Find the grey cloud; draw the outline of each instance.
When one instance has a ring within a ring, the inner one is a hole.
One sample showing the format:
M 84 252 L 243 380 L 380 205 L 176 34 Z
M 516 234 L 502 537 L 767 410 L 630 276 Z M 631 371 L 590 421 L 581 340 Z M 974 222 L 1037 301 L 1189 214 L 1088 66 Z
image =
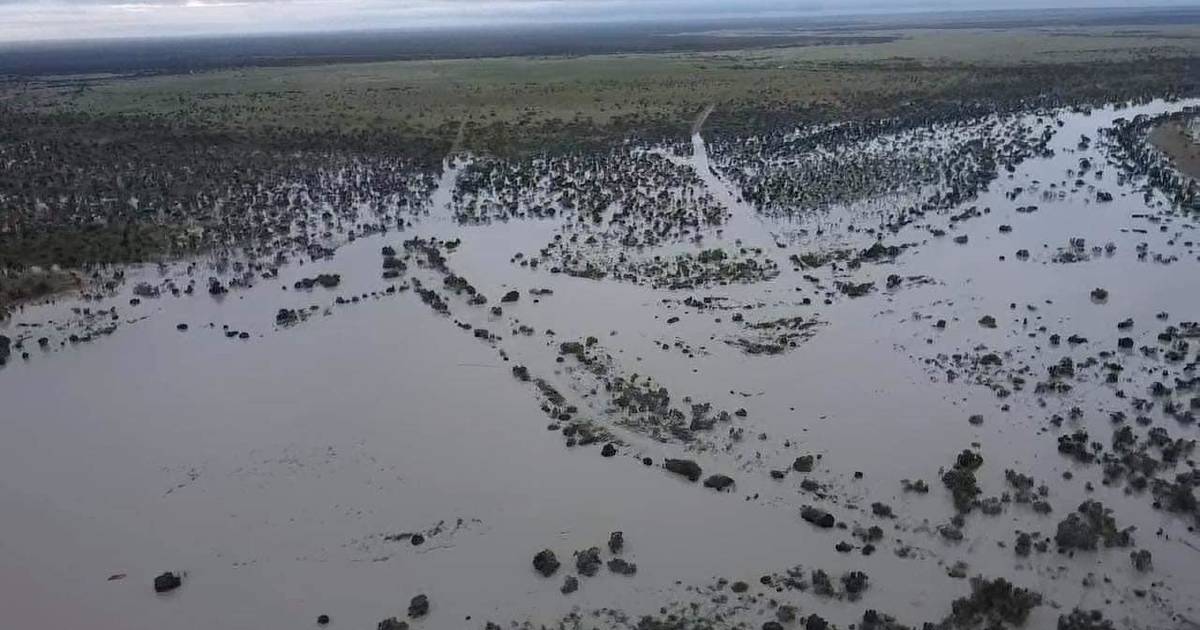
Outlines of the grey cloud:
M 0 0 L 0 41 L 93 37 L 122 37 L 156 35 L 250 33 L 404 27 L 662 19 L 793 16 L 866 12 L 946 11 L 968 9 L 998 9 L 1085 6 L 1127 7 L 1138 4 L 1188 4 L 1179 0 L 923 0 Z

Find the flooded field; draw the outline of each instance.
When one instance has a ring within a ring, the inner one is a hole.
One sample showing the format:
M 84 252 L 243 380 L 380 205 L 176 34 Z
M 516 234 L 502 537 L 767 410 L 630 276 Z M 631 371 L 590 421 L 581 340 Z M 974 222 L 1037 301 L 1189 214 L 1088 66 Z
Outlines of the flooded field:
M 491 159 L 452 151 L 439 177 L 412 175 L 419 185 L 373 202 L 361 175 L 322 174 L 366 196 L 334 213 L 311 201 L 303 240 L 273 234 L 270 247 L 231 250 L 169 264 L 104 270 L 83 293 L 18 308 L 0 326 L 12 345 L 0 374 L 0 611 L 13 628 L 305 628 L 328 614 L 330 627 L 798 628 L 863 627 L 1191 628 L 1200 626 L 1200 544 L 1194 442 L 1200 401 L 1197 184 L 1173 171 L 1144 139 L 1165 116 L 1192 111 L 1198 100 L 990 115 L 928 124 L 822 125 L 771 136 L 706 138 L 702 111 L 691 143 L 624 146 L 586 158 Z M 181 587 L 156 595 L 153 579 L 165 571 L 181 576 Z

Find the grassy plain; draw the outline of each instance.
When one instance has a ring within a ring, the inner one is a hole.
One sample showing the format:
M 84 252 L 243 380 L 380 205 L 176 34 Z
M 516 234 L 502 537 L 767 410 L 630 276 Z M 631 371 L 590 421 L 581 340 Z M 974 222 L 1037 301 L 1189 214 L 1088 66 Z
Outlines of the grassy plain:
M 363 130 L 376 132 L 433 134 L 448 140 L 463 120 L 467 125 L 467 149 L 498 151 L 530 141 L 545 142 L 571 128 L 578 134 L 587 127 L 599 138 L 636 131 L 684 133 L 692 114 L 709 104 L 717 104 L 717 121 L 733 112 L 821 107 L 842 113 L 865 112 L 916 98 L 940 99 L 977 98 L 987 92 L 1033 94 L 1101 87 L 1108 81 L 1164 84 L 1179 78 L 1189 60 L 1200 56 L 1200 26 L 1162 26 L 1131 28 L 910 29 L 901 31 L 863 31 L 854 35 L 897 37 L 882 43 L 754 49 L 713 53 L 616 54 L 573 57 L 512 57 L 250 68 L 132 78 L 104 77 L 43 91 L 39 102 L 48 107 L 100 115 L 151 115 L 234 130 L 270 129 Z

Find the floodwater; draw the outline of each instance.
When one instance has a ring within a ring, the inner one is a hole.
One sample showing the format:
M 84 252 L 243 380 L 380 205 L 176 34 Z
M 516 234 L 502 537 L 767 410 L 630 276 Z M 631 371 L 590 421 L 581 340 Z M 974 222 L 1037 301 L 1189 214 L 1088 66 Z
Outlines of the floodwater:
M 1119 185 L 1098 144 L 1076 149 L 1081 133 L 1093 138 L 1116 117 L 1181 108 L 1189 103 L 1156 103 L 1138 108 L 1062 114 L 1052 157 L 1028 160 L 970 204 L 991 210 L 935 238 L 927 227 L 948 222 L 939 215 L 887 237 L 887 243 L 917 243 L 894 263 L 862 267 L 853 278 L 878 282 L 871 295 L 825 303 L 802 274 L 818 275 L 827 286 L 849 271 L 792 270 L 786 255 L 819 247 L 815 235 L 775 242 L 812 224 L 843 227 L 856 218 L 844 208 L 790 221 L 757 217 L 710 166 L 699 135 L 690 158 L 703 182 L 733 213 L 727 227 L 703 243 L 764 247 L 784 272 L 771 281 L 672 293 L 613 281 L 585 280 L 514 265 L 511 256 L 543 247 L 560 228 L 553 218 L 459 227 L 445 213 L 455 169 L 448 168 L 429 216 L 405 232 L 362 237 L 341 247 L 333 259 L 283 267 L 279 278 L 215 299 L 208 294 L 128 303 L 133 282 L 100 306 L 118 306 L 122 324 L 113 334 L 87 344 L 38 350 L 0 370 L 0 626 L 15 628 L 305 628 L 327 613 L 337 628 L 369 628 L 385 617 L 402 617 L 412 595 L 428 594 L 432 611 L 414 627 L 467 628 L 512 621 L 552 623 L 572 612 L 613 606 L 635 618 L 676 602 L 710 602 L 687 588 L 743 579 L 758 589 L 759 576 L 796 567 L 866 571 L 872 586 L 856 603 L 785 591 L 772 597 L 845 626 L 873 607 L 911 625 L 941 618 L 970 587 L 946 568 L 962 560 L 969 575 L 1006 578 L 1045 596 L 1028 625 L 1045 628 L 1071 607 L 1102 608 L 1121 626 L 1173 627 L 1198 618 L 1200 543 L 1183 518 L 1150 509 L 1150 499 L 1099 485 L 1097 472 L 1058 455 L 1054 435 L 1042 432 L 1047 415 L 1080 405 L 1095 439 L 1107 442 L 1112 389 L 1093 381 L 1055 398 L 1020 391 L 1003 400 L 965 378 L 949 383 L 923 360 L 984 345 L 1043 367 L 1072 352 L 1027 336 L 1037 327 L 1088 337 L 1091 351 L 1115 347 L 1118 320 L 1133 317 L 1137 343 L 1153 342 L 1156 312 L 1187 320 L 1200 306 L 1192 222 L 1176 217 L 1166 230 L 1133 214 L 1151 212 L 1135 189 Z M 679 401 L 686 395 L 724 409 L 746 408 L 743 439 L 713 441 L 703 453 L 616 429 L 625 446 L 611 459 L 592 447 L 565 448 L 529 384 L 513 379 L 511 365 L 524 364 L 602 423 L 607 405 L 570 361 L 556 363 L 558 342 L 594 335 L 621 373 L 650 375 Z M 453 300 L 451 318 L 436 314 L 410 291 L 334 306 L 333 298 L 381 291 L 379 248 L 414 236 L 463 239 L 447 264 L 493 299 L 514 288 L 523 294 L 500 318 Z M 999 516 L 968 515 L 962 542 L 945 541 L 935 531 L 954 514 L 938 470 L 976 442 L 985 461 L 979 480 L 987 496 L 1002 493 L 1006 467 L 1049 484 L 1050 516 L 1011 504 Z M 1153 573 L 1135 573 L 1125 549 L 1017 558 L 1011 549 L 1015 529 L 1054 533 L 1054 525 L 1086 498 L 1100 499 L 1154 556 Z M 688 295 L 725 297 L 755 321 L 798 315 L 826 322 L 803 346 L 780 356 L 748 356 L 724 342 L 734 332 L 728 312 L 690 310 L 679 303 Z M 558 591 L 574 550 L 600 546 L 619 529 L 637 576 L 601 572 L 568 597 Z M 881 524 L 886 534 L 873 556 L 833 549 L 850 531 L 816 529 L 798 517 L 804 504 L 820 505 L 851 525 Z M 717 493 L 640 462 L 643 458 L 688 457 L 737 481 L 734 492 Z M 1086 155 L 1106 172 L 1095 185 L 1116 197 L 1102 205 L 1088 189 L 1042 199 Z M 824 501 L 800 490 L 798 475 L 776 482 L 767 474 L 806 452 L 823 456 L 810 476 L 825 485 Z M 1 331 L 21 337 L 20 324 L 67 319 L 73 299 L 19 311 Z M 1050 260 L 1073 236 L 1117 249 L 1071 265 Z M 555 550 L 565 567 L 551 580 L 533 573 L 530 559 L 543 547 Z M 317 314 L 295 327 L 275 328 L 276 310 L 321 304 Z M 322 272 L 342 274 L 337 289 L 290 290 L 295 280 Z M 719 609 L 758 628 L 770 609 L 748 603 Z M 182 589 L 155 595 L 152 577 L 167 570 L 186 573 Z M 1170 266 L 1136 258 L 1143 241 L 1150 251 L 1179 255 Z M 482 343 L 450 320 L 488 328 L 501 339 Z M 892 273 L 932 279 L 886 291 L 883 280 Z M 894 507 L 896 521 L 874 519 L 868 506 L 878 500 Z M 902 478 L 928 480 L 929 495 L 902 493 Z M 828 237 L 868 246 L 872 235 L 842 231 Z M 386 536 L 419 531 L 428 538 L 420 547 Z M 536 330 L 532 337 L 507 334 L 517 321 Z M 1154 417 L 1185 438 L 1196 429 Z M 221 327 L 250 333 L 249 340 L 226 339 Z M 1110 291 L 1103 305 L 1088 297 L 1095 286 Z M 975 324 L 988 313 L 1000 322 L 994 330 Z M 134 278 L 160 275 L 150 267 L 130 271 Z M 1088 573 L 1109 578 L 1084 587 Z M 527 290 L 553 289 L 535 301 Z M 898 539 L 914 551 L 902 559 Z

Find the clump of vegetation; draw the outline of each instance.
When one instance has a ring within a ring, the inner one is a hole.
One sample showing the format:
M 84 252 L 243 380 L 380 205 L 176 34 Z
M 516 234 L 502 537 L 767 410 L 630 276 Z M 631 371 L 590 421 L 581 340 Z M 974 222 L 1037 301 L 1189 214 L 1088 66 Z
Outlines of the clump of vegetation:
M 1070 614 L 1059 616 L 1057 623 L 1057 630 L 1115 630 L 1115 626 L 1103 616 L 1102 612 L 1098 610 L 1087 611 L 1076 608 Z
M 943 473 L 942 478 L 943 483 L 951 492 L 956 509 L 960 512 L 969 512 L 976 502 L 976 498 L 981 492 L 974 473 L 983 463 L 982 456 L 970 450 L 963 450 L 958 456 L 953 467 Z
M 1055 540 L 1060 550 L 1095 550 L 1101 542 L 1106 547 L 1127 547 L 1132 545 L 1132 528 L 1119 529 L 1111 510 L 1106 508 L 1098 501 L 1089 500 L 1083 502 L 1074 513 L 1070 514 L 1058 524 Z
M 934 630 L 990 629 L 1024 625 L 1031 611 L 1042 603 L 1041 594 L 1015 586 L 1003 578 L 988 580 L 981 577 L 971 578 L 971 595 L 953 600 L 951 613 L 939 623 L 925 626 Z

